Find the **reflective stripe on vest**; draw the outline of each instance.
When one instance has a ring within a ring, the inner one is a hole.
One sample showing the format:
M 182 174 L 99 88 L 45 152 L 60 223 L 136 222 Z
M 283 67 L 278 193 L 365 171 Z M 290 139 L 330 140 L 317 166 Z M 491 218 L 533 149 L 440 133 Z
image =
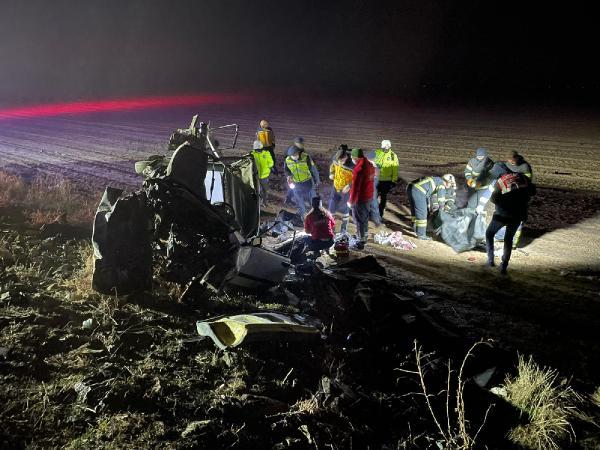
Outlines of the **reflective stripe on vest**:
M 308 157 L 304 152 L 296 162 L 289 156 L 285 158 L 286 165 L 292 174 L 292 178 L 294 182 L 299 183 L 309 180 L 312 177 L 308 163 Z
M 414 184 L 415 189 L 416 188 L 425 194 L 427 193 L 424 187 L 423 186 L 424 184 L 431 183 L 432 189 L 432 193 L 436 190 L 436 186 L 435 182 L 432 177 L 428 177 L 421 180 Z

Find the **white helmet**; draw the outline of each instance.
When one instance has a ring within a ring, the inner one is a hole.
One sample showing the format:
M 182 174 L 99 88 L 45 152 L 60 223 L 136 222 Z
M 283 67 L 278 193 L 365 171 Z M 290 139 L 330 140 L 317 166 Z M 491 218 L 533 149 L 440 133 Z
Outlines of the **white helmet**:
M 456 188 L 456 183 L 454 175 L 450 174 L 446 174 L 442 176 L 442 179 L 452 187 Z
M 263 148 L 263 145 L 261 141 L 257 140 L 256 139 L 253 143 L 253 148 L 254 150 L 258 150 Z
M 386 150 L 391 149 L 392 145 L 390 140 L 382 140 L 381 143 L 381 148 Z

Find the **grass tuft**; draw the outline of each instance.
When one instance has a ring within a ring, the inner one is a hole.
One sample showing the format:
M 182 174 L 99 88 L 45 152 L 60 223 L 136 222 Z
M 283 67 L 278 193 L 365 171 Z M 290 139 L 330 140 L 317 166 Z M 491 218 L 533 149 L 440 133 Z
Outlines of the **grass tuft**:
M 580 415 L 577 405 L 581 400 L 565 380 L 560 380 L 556 371 L 538 366 L 531 358 L 527 359 L 519 356 L 518 371 L 517 376 L 507 378 L 503 386 L 506 392 L 506 399 L 525 414 L 528 418 L 528 423 L 518 426 L 511 430 L 508 437 L 511 441 L 528 449 L 546 449 L 550 450 L 562 448 L 562 443 L 575 437 L 569 420 Z

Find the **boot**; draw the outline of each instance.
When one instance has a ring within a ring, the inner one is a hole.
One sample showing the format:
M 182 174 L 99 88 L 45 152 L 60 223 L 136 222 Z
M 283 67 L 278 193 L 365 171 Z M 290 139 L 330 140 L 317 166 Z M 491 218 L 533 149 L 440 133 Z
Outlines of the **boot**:
M 503 261 L 500 266 L 500 273 L 503 275 L 507 275 L 507 269 L 508 263 Z

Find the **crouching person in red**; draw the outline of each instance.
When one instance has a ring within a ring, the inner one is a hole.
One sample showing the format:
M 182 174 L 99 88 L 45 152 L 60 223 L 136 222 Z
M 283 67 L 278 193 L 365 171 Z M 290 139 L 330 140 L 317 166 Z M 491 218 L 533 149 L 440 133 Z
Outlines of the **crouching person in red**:
M 306 216 L 304 223 L 305 232 L 311 235 L 306 237 L 306 241 L 309 251 L 317 251 L 330 249 L 334 242 L 334 237 L 335 221 L 331 213 L 322 206 L 322 202 L 320 197 L 314 197 L 311 202 L 312 208 Z
M 365 157 L 362 149 L 353 149 L 351 153 L 352 160 L 355 165 L 353 169 L 352 182 L 348 204 L 352 209 L 353 219 L 356 225 L 359 241 L 354 247 L 358 249 L 363 249 L 368 237 L 368 226 L 370 207 L 374 193 L 374 181 L 375 171 L 374 167 Z

